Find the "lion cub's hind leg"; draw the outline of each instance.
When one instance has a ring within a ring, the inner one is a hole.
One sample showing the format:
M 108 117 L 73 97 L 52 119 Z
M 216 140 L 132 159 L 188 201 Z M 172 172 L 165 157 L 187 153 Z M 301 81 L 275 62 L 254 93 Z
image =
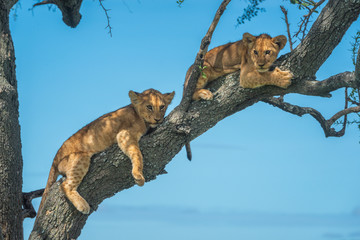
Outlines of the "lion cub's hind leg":
M 86 200 L 77 192 L 77 189 L 84 177 L 88 171 L 90 163 L 90 155 L 82 153 L 73 153 L 68 157 L 67 165 L 64 170 L 66 176 L 66 180 L 61 184 L 61 188 L 67 197 L 72 203 L 76 208 L 76 209 L 84 214 L 89 214 L 90 210 L 90 207 Z

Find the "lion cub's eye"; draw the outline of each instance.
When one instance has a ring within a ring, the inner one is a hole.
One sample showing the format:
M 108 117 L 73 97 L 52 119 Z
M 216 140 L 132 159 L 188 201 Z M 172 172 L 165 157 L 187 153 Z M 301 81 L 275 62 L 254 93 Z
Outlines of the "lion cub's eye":
M 270 54 L 270 50 L 266 50 L 265 53 L 266 54 Z
M 164 110 L 165 106 L 163 105 L 162 104 L 159 108 L 161 109 L 159 110 Z
M 258 55 L 258 51 L 254 50 L 254 54 L 257 55 Z
M 146 106 L 149 111 L 152 111 L 153 109 L 151 105 L 148 105 Z

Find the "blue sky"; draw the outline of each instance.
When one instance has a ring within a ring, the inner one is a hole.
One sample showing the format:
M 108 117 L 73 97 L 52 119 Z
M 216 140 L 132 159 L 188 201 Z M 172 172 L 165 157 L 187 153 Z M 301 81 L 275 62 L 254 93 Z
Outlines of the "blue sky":
M 96 213 L 92 214 L 79 239 L 98 239 L 101 235 L 113 240 L 118 238 L 139 239 L 147 236 L 152 239 L 218 239 L 225 236 L 229 239 L 245 238 L 251 240 L 274 239 L 321 239 L 334 236 L 338 239 L 356 237 L 360 231 L 359 218 L 352 215 L 354 209 L 360 208 L 360 161 L 358 157 L 360 134 L 356 127 L 350 126 L 343 138 L 326 138 L 318 123 L 309 116 L 297 117 L 265 104 L 259 103 L 220 122 L 213 128 L 192 142 L 193 162 L 187 162 L 184 150 L 180 152 L 167 167 L 168 174 L 146 184 L 143 188 L 133 187 L 103 202 Z M 20 118 L 24 167 L 24 192 L 44 187 L 54 155 L 63 142 L 81 127 L 105 113 L 112 111 L 129 103 L 128 90 L 142 91 L 151 87 L 166 93 L 175 90 L 176 94 L 168 113 L 180 102 L 185 72 L 194 60 L 201 41 L 221 1 L 186 0 L 180 9 L 174 1 L 123 0 L 119 1 L 104 1 L 104 5 L 109 8 L 113 30 L 112 38 L 107 34 L 105 14 L 96 1 L 84 1 L 81 10 L 83 16 L 78 28 L 72 29 L 63 24 L 60 10 L 49 10 L 45 5 L 30 11 L 31 3 L 21 0 L 16 19 L 11 19 L 11 29 L 15 47 L 20 107 Z M 224 13 L 213 36 L 210 48 L 240 39 L 245 31 L 255 35 L 265 32 L 273 36 L 286 33 L 279 5 L 283 4 L 288 8 L 292 30 L 296 28 L 301 12 L 283 1 L 265 1 L 263 6 L 267 10 L 244 25 L 236 26 L 236 20 L 248 2 L 242 0 L 233 0 Z M 349 53 L 351 38 L 360 27 L 358 20 L 349 30 L 346 36 L 317 74 L 318 79 L 324 79 L 334 74 L 353 70 Z M 284 98 L 295 104 L 317 108 L 328 118 L 343 108 L 343 90 L 333 93 L 333 98 L 327 99 L 290 94 Z M 29 234 L 34 220 L 26 219 L 24 223 L 25 234 Z M 315 228 L 308 228 L 308 218 L 318 222 Z M 281 54 L 289 51 L 288 44 Z

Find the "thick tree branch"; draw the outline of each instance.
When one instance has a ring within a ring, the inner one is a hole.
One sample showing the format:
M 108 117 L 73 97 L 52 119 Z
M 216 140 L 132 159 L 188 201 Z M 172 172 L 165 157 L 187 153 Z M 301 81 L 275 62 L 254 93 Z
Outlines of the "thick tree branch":
M 320 81 L 308 79 L 305 78 L 300 80 L 295 84 L 289 87 L 286 92 L 295 92 L 306 95 L 326 97 L 331 97 L 331 92 L 340 88 L 348 87 L 355 88 L 359 87 L 359 83 L 355 79 L 355 72 L 345 72 L 330 77 L 324 80 Z
M 54 4 L 61 10 L 63 18 L 63 22 L 67 25 L 73 28 L 75 28 L 79 23 L 81 19 L 80 9 L 82 2 L 82 0 L 45 0 L 40 2 L 33 5 L 33 7 L 49 4 Z

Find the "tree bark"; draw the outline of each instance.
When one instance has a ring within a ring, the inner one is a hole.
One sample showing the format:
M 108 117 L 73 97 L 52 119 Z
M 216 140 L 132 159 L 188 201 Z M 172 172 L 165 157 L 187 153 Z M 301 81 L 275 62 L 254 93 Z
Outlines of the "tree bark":
M 280 66 L 292 70 L 295 75 L 295 82 L 286 90 L 271 86 L 254 89 L 244 89 L 239 86 L 239 72 L 222 77 L 208 87 L 214 94 L 214 100 L 191 102 L 188 111 L 184 113 L 177 109 L 170 113 L 162 125 L 152 133 L 143 137 L 139 143 L 144 157 L 144 176 L 147 181 L 155 180 L 158 175 L 166 173 L 165 167 L 187 142 L 201 135 L 221 120 L 258 102 L 269 97 L 293 93 L 325 97 L 330 97 L 332 91 L 345 87 L 359 87 L 359 83 L 355 78 L 355 73 L 346 72 L 336 75 L 322 81 L 315 81 L 314 75 L 340 41 L 348 28 L 357 18 L 360 12 L 360 0 L 347 0 L 341 1 L 329 0 L 305 39 L 294 51 L 280 58 L 278 62 Z M 91 213 L 97 209 L 99 204 L 105 199 L 112 196 L 116 193 L 134 186 L 134 181 L 131 175 L 131 162 L 115 145 L 92 158 L 89 171 L 78 189 L 80 193 L 91 204 Z M 66 198 L 59 188 L 61 180 L 51 187 L 42 211 L 38 213 L 38 217 L 31 234 L 30 239 L 75 239 L 79 236 L 88 216 L 78 212 Z
M 17 1 L 1 1 L 0 4 L 0 197 L 0 220 L 2 236 L 3 240 L 14 239 L 23 239 L 21 202 L 22 198 L 22 157 L 21 152 L 20 129 L 19 123 L 17 83 L 15 72 L 15 60 L 14 49 L 9 27 L 9 12 L 12 6 Z
M 307 77 L 305 76 L 313 77 L 321 66 L 331 54 L 334 49 L 339 43 L 351 24 L 358 18 L 360 11 L 360 0 L 346 0 L 342 1 L 334 0 L 330 0 L 323 9 L 309 31 L 307 35 L 301 43 L 290 54 L 286 55 L 287 59 L 281 63 L 285 69 L 289 69 L 298 77 Z

